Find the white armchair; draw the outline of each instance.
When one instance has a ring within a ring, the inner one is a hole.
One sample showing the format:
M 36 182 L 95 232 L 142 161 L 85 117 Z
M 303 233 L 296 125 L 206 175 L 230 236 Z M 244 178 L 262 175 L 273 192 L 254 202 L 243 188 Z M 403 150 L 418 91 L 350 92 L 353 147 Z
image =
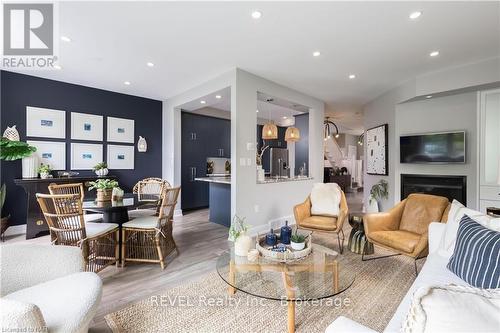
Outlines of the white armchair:
M 86 332 L 97 310 L 102 294 L 102 281 L 95 273 L 83 272 L 84 262 L 81 251 L 78 247 L 24 244 L 0 245 L 0 319 L 2 331 L 77 332 Z

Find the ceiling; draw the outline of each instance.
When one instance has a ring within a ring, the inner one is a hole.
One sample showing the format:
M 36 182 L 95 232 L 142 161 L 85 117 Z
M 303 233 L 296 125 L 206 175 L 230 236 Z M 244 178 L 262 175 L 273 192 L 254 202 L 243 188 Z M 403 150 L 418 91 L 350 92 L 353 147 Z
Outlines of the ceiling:
M 259 124 L 263 124 L 269 120 L 273 121 L 280 126 L 289 126 L 294 125 L 295 121 L 294 116 L 308 112 L 308 107 L 259 92 L 256 97 L 257 103 L 256 116 Z M 230 119 L 231 103 L 231 89 L 228 87 L 196 99 L 179 106 L 180 109 L 194 113 Z
M 404 81 L 430 71 L 498 56 L 500 52 L 500 2 L 418 2 L 66 2 L 60 2 L 60 34 L 71 38 L 71 42 L 60 42 L 60 70 L 25 73 L 95 87 L 163 100 L 187 90 L 233 68 L 237 67 L 325 101 L 332 112 L 341 109 L 353 116 L 362 105 Z M 409 20 L 409 14 L 417 10 L 424 12 L 417 20 Z M 252 19 L 251 12 L 257 9 L 263 13 L 259 20 Z M 440 50 L 440 55 L 435 57 L 428 56 L 432 50 Z M 321 51 L 321 56 L 312 56 L 313 51 Z M 348 74 L 356 74 L 356 79 L 349 79 Z M 145 66 L 148 61 L 154 63 L 154 67 Z

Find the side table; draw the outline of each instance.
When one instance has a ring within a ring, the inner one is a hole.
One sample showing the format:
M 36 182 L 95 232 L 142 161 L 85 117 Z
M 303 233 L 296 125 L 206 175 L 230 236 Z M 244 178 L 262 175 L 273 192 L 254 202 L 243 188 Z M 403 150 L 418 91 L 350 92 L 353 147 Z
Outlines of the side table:
M 352 228 L 348 241 L 348 247 L 351 252 L 359 254 L 363 254 L 363 245 L 365 248 L 365 254 L 374 254 L 374 249 L 373 244 L 367 240 L 364 229 L 363 219 L 364 213 L 359 213 L 349 213 L 349 223 Z

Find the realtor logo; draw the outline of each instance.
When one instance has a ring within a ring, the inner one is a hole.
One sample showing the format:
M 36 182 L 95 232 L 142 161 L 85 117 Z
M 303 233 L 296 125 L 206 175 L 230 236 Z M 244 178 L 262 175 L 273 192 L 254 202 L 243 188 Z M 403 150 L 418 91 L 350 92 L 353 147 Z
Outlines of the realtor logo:
M 51 3 L 3 3 L 3 49 L 2 68 L 8 68 L 31 69 L 53 69 L 54 65 L 57 61 L 56 52 L 57 41 L 54 37 L 56 30 L 55 4 Z

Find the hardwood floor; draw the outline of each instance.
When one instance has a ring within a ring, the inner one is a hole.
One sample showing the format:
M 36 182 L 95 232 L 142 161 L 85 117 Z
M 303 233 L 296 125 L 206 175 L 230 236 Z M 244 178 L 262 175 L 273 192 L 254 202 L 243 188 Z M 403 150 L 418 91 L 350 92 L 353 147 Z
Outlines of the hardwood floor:
M 178 256 L 174 253 L 167 258 L 167 267 L 162 271 L 159 264 L 129 263 L 123 268 L 109 267 L 99 273 L 103 281 L 103 297 L 98 311 L 90 328 L 90 332 L 111 332 L 104 320 L 104 315 L 118 310 L 160 291 L 172 288 L 211 271 L 215 270 L 216 260 L 221 253 L 228 249 L 231 243 L 227 241 L 228 228 L 208 221 L 208 209 L 191 212 L 174 220 L 174 236 L 180 252 Z M 26 240 L 24 233 L 6 237 L 6 243 L 23 242 L 42 244 L 50 244 L 49 236 Z M 347 194 L 347 200 L 351 211 L 359 211 L 361 207 L 362 193 Z

